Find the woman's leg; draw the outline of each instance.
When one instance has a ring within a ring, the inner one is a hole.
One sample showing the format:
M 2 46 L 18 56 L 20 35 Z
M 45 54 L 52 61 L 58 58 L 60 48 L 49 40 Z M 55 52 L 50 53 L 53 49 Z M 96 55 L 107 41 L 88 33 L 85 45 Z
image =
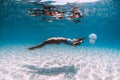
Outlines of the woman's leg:
M 44 43 L 33 47 L 30 47 L 29 50 L 33 50 L 37 48 L 40 48 L 44 46 Z
M 43 42 L 43 43 L 33 47 L 30 47 L 29 50 L 34 50 L 35 49 L 44 47 L 45 45 L 52 44 L 56 44 L 56 40 L 50 40 Z

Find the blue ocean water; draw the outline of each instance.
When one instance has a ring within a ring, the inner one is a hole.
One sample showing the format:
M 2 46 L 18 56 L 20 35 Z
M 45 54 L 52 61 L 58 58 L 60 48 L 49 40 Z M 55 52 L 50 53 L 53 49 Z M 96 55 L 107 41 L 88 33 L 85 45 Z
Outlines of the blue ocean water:
M 50 22 L 40 20 L 40 17 L 35 17 L 27 15 L 27 10 L 31 8 L 36 8 L 36 6 L 34 6 L 28 3 L 21 2 L 17 2 L 13 0 L 1 0 L 0 3 L 0 44 L 1 46 L 5 45 L 18 44 L 26 44 L 35 45 L 42 42 L 48 38 L 53 37 L 65 37 L 69 38 L 84 37 L 86 38 L 84 44 L 80 45 L 83 46 L 90 46 L 105 47 L 116 48 L 120 48 L 120 16 L 120 1 L 118 0 L 101 0 L 97 2 L 91 3 L 86 3 L 76 4 L 81 10 L 83 14 L 84 17 L 82 18 L 81 19 L 80 23 L 75 23 L 65 19 L 63 20 L 57 20 L 50 23 Z M 89 42 L 88 35 L 91 33 L 95 33 L 97 36 L 96 44 L 92 45 L 89 44 Z
M 120 0 L 97 0 L 97 2 L 81 3 L 73 3 L 72 5 L 79 7 L 81 11 L 83 14 L 83 18 L 81 18 L 79 23 L 75 23 L 71 21 L 66 19 L 60 20 L 55 20 L 52 22 L 41 20 L 41 17 L 36 16 L 38 17 L 29 16 L 27 11 L 31 8 L 39 8 L 39 6 L 35 6 L 27 1 L 41 1 L 39 0 L 0 0 L 0 80 L 120 80 L 120 41 L 120 4 Z M 84 43 L 79 46 L 75 47 L 63 44 L 59 45 L 49 45 L 43 48 L 34 50 L 28 50 L 29 47 L 36 45 L 42 42 L 48 38 L 50 38 L 51 37 L 63 37 L 72 38 L 85 37 L 85 39 Z M 89 37 L 88 37 L 91 33 L 95 33 L 97 36 L 96 44 L 92 45 L 89 42 Z M 75 1 L 73 0 L 57 0 L 60 1 Z M 91 1 L 89 0 L 80 0 L 83 1 Z M 70 9 L 68 5 L 67 10 L 69 10 Z

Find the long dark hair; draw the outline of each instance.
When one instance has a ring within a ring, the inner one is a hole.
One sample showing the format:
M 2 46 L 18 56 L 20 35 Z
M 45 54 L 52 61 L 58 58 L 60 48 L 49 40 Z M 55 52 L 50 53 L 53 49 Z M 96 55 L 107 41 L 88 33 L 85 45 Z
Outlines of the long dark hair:
M 77 41 L 80 41 L 86 39 L 83 37 L 81 38 L 76 38 Z

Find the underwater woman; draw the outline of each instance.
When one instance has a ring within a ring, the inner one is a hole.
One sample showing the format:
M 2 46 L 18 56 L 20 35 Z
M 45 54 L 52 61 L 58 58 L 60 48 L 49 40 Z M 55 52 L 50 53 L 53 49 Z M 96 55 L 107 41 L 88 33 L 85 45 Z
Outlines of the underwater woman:
M 35 49 L 44 47 L 45 45 L 52 44 L 58 44 L 62 43 L 73 46 L 77 46 L 84 42 L 84 39 L 86 38 L 77 38 L 73 39 L 61 37 L 54 37 L 52 38 L 48 38 L 47 40 L 40 44 L 36 46 L 28 48 L 30 49 L 28 50 L 34 50 Z

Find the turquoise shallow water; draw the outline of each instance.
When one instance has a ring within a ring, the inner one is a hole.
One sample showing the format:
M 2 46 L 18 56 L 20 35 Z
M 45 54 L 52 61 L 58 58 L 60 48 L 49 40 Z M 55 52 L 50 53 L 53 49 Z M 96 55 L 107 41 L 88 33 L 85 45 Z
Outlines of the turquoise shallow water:
M 101 0 L 97 2 L 87 3 L 73 4 L 80 8 L 82 12 L 84 17 L 82 18 L 80 23 L 74 23 L 70 21 L 65 19 L 63 20 L 58 20 L 51 22 L 52 23 L 46 21 L 40 20 L 40 17 L 34 17 L 27 15 L 27 10 L 30 8 L 35 8 L 37 7 L 29 3 L 21 2 L 17 2 L 14 0 L 0 0 L 0 56 L 0 80 L 120 80 L 120 41 L 120 16 L 120 5 L 120 1 L 118 0 Z M 75 47 L 67 45 L 62 44 L 58 46 L 59 45 L 48 45 L 40 49 L 37 49 L 32 51 L 28 50 L 28 47 L 36 45 L 42 42 L 48 38 L 50 37 L 64 37 L 71 38 L 80 37 L 84 37 L 86 38 L 84 43 L 79 46 Z M 97 35 L 97 39 L 95 44 L 94 45 L 90 45 L 88 37 L 90 33 L 94 33 Z
M 34 45 L 44 41 L 45 40 L 50 37 L 65 37 L 70 38 L 81 37 L 85 37 L 86 39 L 83 45 L 80 46 L 91 46 L 88 41 L 88 35 L 91 33 L 95 33 L 97 36 L 96 44 L 94 46 L 100 47 L 104 47 L 119 48 L 120 46 L 120 30 L 120 10 L 119 12 L 120 6 L 120 1 L 118 0 L 101 0 L 97 2 L 91 3 L 87 3 L 75 4 L 80 8 L 82 12 L 84 17 L 82 18 L 80 23 L 74 23 L 70 21 L 66 20 L 57 20 L 50 23 L 49 22 L 40 20 L 40 17 L 34 17 L 27 15 L 27 10 L 30 8 L 35 8 L 37 7 L 30 4 L 31 3 L 17 2 L 13 0 L 5 1 L 6 0 L 1 0 L 0 5 L 1 3 L 0 8 L 1 12 L 0 13 L 0 39 L 1 43 L 0 44 L 1 46 L 5 45 L 16 44 L 29 44 Z

